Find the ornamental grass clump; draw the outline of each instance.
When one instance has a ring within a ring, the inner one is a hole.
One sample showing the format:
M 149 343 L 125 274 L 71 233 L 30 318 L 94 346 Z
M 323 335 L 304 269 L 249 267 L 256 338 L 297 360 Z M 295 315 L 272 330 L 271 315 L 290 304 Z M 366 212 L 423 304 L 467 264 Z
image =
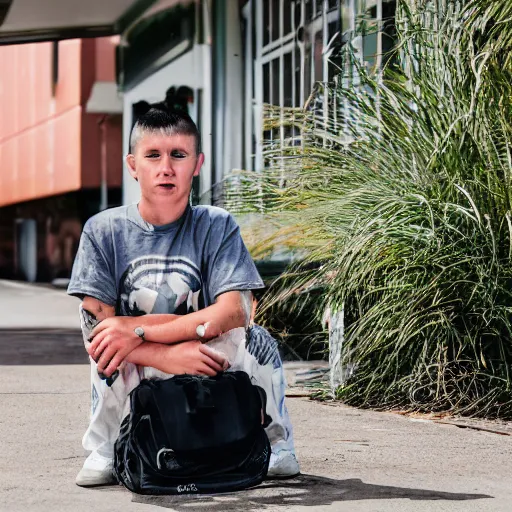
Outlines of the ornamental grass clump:
M 381 409 L 393 408 L 511 418 L 512 306 L 512 81 L 510 53 L 512 46 L 512 8 L 509 0 L 457 2 L 446 0 L 427 1 L 398 0 L 396 23 L 397 46 L 382 72 L 373 73 L 362 65 L 354 48 L 345 48 L 343 65 L 335 83 L 319 84 L 307 108 L 268 114 L 267 124 L 291 126 L 300 137 L 267 148 L 268 169 L 259 173 L 244 173 L 236 178 L 243 202 L 231 201 L 233 208 L 264 213 L 264 226 L 275 225 L 271 235 L 255 243 L 255 252 L 262 255 L 280 246 L 299 256 L 298 263 L 281 280 L 269 303 L 301 301 L 299 292 L 314 287 L 323 289 L 322 299 L 315 304 L 318 319 L 326 309 L 343 311 L 345 329 L 341 355 L 343 366 L 355 369 L 336 391 L 336 396 L 350 404 Z

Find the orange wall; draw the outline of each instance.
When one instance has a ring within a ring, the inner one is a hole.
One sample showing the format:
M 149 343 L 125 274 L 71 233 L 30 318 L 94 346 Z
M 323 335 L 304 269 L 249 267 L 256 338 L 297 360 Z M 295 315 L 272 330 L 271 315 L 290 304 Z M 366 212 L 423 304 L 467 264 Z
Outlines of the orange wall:
M 101 81 L 115 81 L 115 71 L 116 67 L 115 58 L 115 47 L 119 42 L 120 39 L 117 35 L 112 37 L 95 38 L 96 52 L 96 80 Z
M 101 182 L 101 132 L 100 123 L 103 119 L 105 123 L 105 134 L 107 150 L 107 182 L 109 187 L 120 187 L 122 183 L 122 126 L 120 117 L 105 117 L 99 114 L 84 114 L 81 125 L 82 133 L 82 186 L 88 188 L 99 187 Z M 82 67 L 82 104 L 86 104 L 95 81 L 115 81 L 115 46 L 117 38 L 106 37 L 94 39 L 82 40 L 82 61 L 89 64 Z
M 0 47 L 0 206 L 72 191 L 85 187 L 98 187 L 100 182 L 100 143 L 98 121 L 102 116 L 84 113 L 94 80 L 111 80 L 114 75 L 114 46 L 109 37 L 96 40 L 72 40 L 59 42 L 59 75 L 54 95 L 52 91 L 52 43 L 43 43 Z M 109 186 L 120 186 L 122 169 L 121 156 L 121 126 L 109 121 L 107 145 L 109 156 Z
M 88 188 L 99 187 L 101 178 L 101 135 L 99 123 L 103 116 L 99 115 L 93 115 L 87 114 L 82 119 L 82 176 L 82 186 Z M 117 118 L 107 118 L 105 121 L 105 135 L 107 147 L 107 182 L 109 187 L 121 187 L 122 183 L 122 130 L 121 117 Z

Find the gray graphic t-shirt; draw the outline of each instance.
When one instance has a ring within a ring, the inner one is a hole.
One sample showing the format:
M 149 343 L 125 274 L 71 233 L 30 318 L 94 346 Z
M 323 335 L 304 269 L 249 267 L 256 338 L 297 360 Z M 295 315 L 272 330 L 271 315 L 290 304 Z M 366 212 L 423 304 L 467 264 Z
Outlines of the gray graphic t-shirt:
M 227 291 L 256 289 L 264 286 L 252 259 L 243 243 L 238 226 L 229 213 L 217 207 L 205 206 L 188 207 L 182 217 L 173 223 L 162 226 L 152 226 L 141 217 L 136 204 L 105 210 L 89 219 L 84 226 L 68 289 L 68 294 L 80 297 L 91 296 L 109 305 L 116 305 L 116 315 L 135 316 L 146 314 L 186 314 L 211 305 L 217 296 Z

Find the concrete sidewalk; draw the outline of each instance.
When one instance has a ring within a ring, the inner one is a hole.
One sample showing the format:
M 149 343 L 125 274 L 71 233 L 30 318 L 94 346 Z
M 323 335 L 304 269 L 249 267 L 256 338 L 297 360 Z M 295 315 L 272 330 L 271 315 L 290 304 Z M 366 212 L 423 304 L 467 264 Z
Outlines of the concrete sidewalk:
M 33 285 L 14 281 L 0 280 L 0 329 L 28 329 L 32 328 L 45 329 L 57 328 L 62 329 L 80 329 L 80 324 L 78 313 L 79 300 L 66 295 L 65 291 L 51 288 L 47 286 Z
M 86 427 L 89 409 L 89 367 L 80 360 L 81 345 L 79 333 L 68 329 L 65 334 L 55 329 L 48 316 L 45 321 L 53 328 L 40 336 L 15 328 L 1 312 L 0 329 L 0 426 L 1 452 L 0 511 L 12 512 L 71 511 L 118 512 L 170 510 L 183 511 L 258 511 L 262 510 L 414 512 L 475 511 L 508 512 L 512 510 L 512 437 L 409 418 L 395 414 L 363 411 L 331 403 L 319 403 L 303 398 L 288 398 L 288 405 L 295 428 L 296 445 L 304 475 L 291 481 L 267 482 L 253 490 L 218 496 L 139 497 L 118 486 L 95 489 L 81 489 L 73 482 L 85 456 L 80 441 Z M 38 308 L 26 303 L 38 298 L 38 291 L 21 284 L 17 291 L 0 283 L 0 303 L 21 300 L 13 295 L 23 292 L 27 312 Z M 47 290 L 60 297 L 54 297 L 54 303 L 76 311 L 77 299 L 69 299 L 60 291 Z M 30 348 L 39 355 L 29 364 L 21 364 L 29 354 Z M 16 355 L 15 345 L 24 344 L 24 357 Z M 59 360 L 61 341 L 65 337 L 66 343 Z M 52 364 L 33 364 L 34 360 Z M 43 348 L 36 346 L 44 338 Z

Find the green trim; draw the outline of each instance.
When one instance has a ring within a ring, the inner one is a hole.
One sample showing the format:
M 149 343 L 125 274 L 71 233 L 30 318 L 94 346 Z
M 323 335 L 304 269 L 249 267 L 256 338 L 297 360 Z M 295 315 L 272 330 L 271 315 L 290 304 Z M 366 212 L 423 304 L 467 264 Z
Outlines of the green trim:
M 121 71 L 117 70 L 118 79 L 118 85 L 121 91 L 124 92 L 132 89 L 147 78 L 183 55 L 188 52 L 193 48 L 193 44 L 192 39 L 181 41 L 187 43 L 186 47 L 184 46 L 179 52 L 171 53 L 174 48 L 172 47 L 168 50 L 164 52 L 164 56 L 167 53 L 171 54 L 172 56 L 164 60 L 160 60 L 159 57 L 155 57 L 155 60 L 159 61 L 157 65 L 153 62 L 148 64 L 143 63 L 139 63 L 140 67 L 138 72 L 131 74 L 126 78 L 124 69 Z
M 118 84 L 124 90 L 130 89 L 145 78 L 192 48 L 195 35 L 196 14 L 195 3 L 185 6 L 179 3 L 172 7 L 158 12 L 151 16 L 147 16 L 131 26 L 129 33 L 125 34 L 127 45 L 121 45 L 117 47 L 116 65 L 117 69 Z
M 136 0 L 128 10 L 123 13 L 114 24 L 114 28 L 117 33 L 122 33 L 135 21 L 139 18 L 153 5 L 158 1 L 156 0 Z

